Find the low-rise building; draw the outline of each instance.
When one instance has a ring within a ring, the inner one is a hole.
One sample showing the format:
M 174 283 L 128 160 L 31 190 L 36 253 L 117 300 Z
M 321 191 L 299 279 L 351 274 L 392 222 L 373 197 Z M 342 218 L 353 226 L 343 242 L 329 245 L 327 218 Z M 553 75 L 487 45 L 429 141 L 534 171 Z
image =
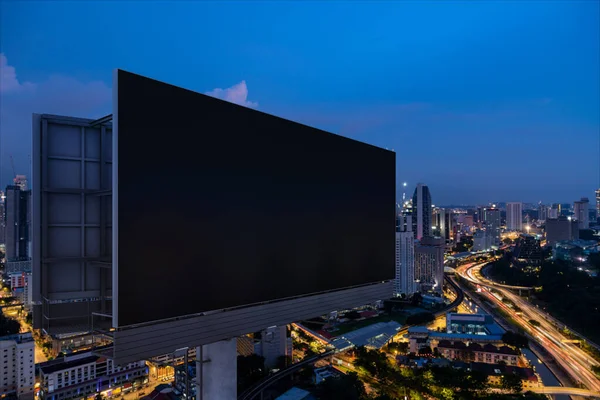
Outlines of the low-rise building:
M 317 385 L 326 380 L 326 379 L 333 378 L 337 376 L 339 376 L 340 372 L 329 366 L 325 366 L 327 367 L 323 367 L 314 369 L 314 383 Z
M 195 362 L 191 362 L 193 363 L 188 363 L 188 365 L 182 364 L 175 367 L 175 377 L 173 386 L 175 390 L 175 394 L 183 398 L 190 399 L 196 399 L 196 385 L 194 382 L 196 375 L 196 367 Z
M 33 398 L 35 378 L 34 345 L 34 340 L 31 333 L 24 333 L 5 336 L 0 337 L 0 398 L 10 395 L 16 395 L 20 399 L 29 399 Z
M 491 315 L 483 314 L 446 313 L 446 333 L 453 333 L 470 334 L 487 335 L 492 334 L 501 335 L 505 332 L 494 320 Z
M 410 327 L 406 336 L 409 340 L 409 351 L 412 353 L 418 353 L 420 349 L 428 347 L 433 350 L 438 347 L 439 343 L 443 341 L 455 342 L 458 341 L 471 343 L 500 345 L 503 343 L 502 336 L 505 332 L 490 316 L 483 314 L 471 314 L 449 313 L 446 316 L 446 332 L 440 332 L 431 330 L 424 326 Z
M 458 360 L 466 362 L 477 362 L 491 364 L 496 364 L 502 361 L 508 365 L 517 366 L 520 352 L 507 346 L 497 346 L 491 343 L 483 344 L 468 342 L 464 342 L 459 340 L 452 342 L 449 340 L 442 340 L 437 343 L 437 351 L 446 358 L 453 360 Z
M 67 356 L 40 365 L 41 399 L 58 400 L 66 400 L 92 397 L 99 393 L 105 396 L 109 396 L 115 393 L 147 381 L 148 371 L 145 361 L 140 361 L 117 367 L 112 360 L 91 353 L 91 351 L 71 356 Z
M 507 365 L 495 365 L 484 363 L 473 362 L 469 364 L 469 369 L 475 371 L 479 371 L 488 376 L 488 384 L 495 386 L 499 386 L 501 383 L 502 376 L 506 374 L 517 374 L 521 379 L 524 392 L 533 389 L 538 388 L 543 386 L 542 380 L 533 369 Z

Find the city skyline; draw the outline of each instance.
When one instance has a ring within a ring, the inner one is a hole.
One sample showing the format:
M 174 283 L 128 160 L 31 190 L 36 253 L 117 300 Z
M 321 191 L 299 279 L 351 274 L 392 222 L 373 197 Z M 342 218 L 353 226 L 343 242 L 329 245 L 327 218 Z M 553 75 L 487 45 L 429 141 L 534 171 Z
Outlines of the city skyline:
M 31 112 L 41 112 L 97 118 L 110 113 L 112 68 L 122 67 L 158 79 L 173 77 L 172 83 L 397 152 L 398 197 L 403 191 L 400 182 L 407 181 L 412 189 L 421 181 L 431 187 L 433 204 L 484 204 L 501 200 L 537 203 L 573 202 L 582 197 L 592 198 L 599 185 L 599 136 L 600 126 L 598 2 L 494 3 L 440 5 L 433 9 L 418 3 L 328 4 L 293 3 L 237 4 L 188 3 L 175 9 L 160 3 L 144 6 L 143 19 L 136 4 L 104 3 L 64 4 L 38 4 L 34 9 L 26 3 L 3 2 L 1 26 L 0 181 L 2 188 L 10 183 L 12 154 L 17 174 L 29 175 Z M 99 15 L 112 15 L 111 33 L 100 24 L 88 23 Z M 307 34 L 302 28 L 312 15 L 324 22 Z M 380 21 L 357 32 L 354 28 L 364 17 Z M 172 33 L 166 18 L 177 21 L 177 33 Z M 202 14 L 204 23 L 190 23 Z M 219 32 L 219 46 L 213 39 L 213 32 Z M 50 23 L 55 34 L 46 36 Z M 344 10 L 344 20 L 334 17 Z M 536 25 L 527 23 L 535 16 Z

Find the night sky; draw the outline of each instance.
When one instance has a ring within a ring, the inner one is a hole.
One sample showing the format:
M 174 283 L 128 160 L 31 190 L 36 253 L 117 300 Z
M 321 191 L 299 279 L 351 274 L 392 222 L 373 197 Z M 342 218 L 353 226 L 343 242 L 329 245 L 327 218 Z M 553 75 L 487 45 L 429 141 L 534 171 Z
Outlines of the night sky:
M 32 111 L 94 118 L 110 113 L 112 68 L 121 68 L 199 92 L 213 95 L 397 152 L 397 179 L 407 182 L 411 193 L 418 181 L 429 185 L 434 204 L 472 204 L 492 201 L 571 202 L 582 196 L 592 197 L 600 182 L 600 9 L 598 1 L 537 1 L 425 2 L 393 1 L 372 2 L 344 1 L 194 2 L 0 2 L 0 167 L 0 185 L 5 186 L 12 176 L 9 155 L 13 155 L 17 173 L 30 174 L 28 165 Z

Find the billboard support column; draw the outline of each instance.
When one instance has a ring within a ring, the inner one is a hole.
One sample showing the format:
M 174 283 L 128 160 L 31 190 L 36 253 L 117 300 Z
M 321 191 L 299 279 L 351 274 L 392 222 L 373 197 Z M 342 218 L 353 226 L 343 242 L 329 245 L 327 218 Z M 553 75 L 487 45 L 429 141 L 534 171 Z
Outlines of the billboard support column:
M 196 394 L 196 400 L 202 400 L 235 399 L 237 396 L 237 374 L 231 371 L 237 371 L 237 338 L 225 340 L 206 345 L 200 346 L 196 348 L 196 362 L 197 376 L 196 383 L 197 387 Z

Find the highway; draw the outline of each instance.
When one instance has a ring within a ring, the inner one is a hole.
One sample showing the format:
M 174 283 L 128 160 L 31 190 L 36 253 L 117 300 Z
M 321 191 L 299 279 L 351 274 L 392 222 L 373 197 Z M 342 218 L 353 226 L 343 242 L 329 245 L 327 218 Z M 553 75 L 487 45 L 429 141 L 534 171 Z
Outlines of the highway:
M 478 292 L 493 304 L 504 311 L 515 321 L 550 354 L 563 369 L 576 381 L 581 383 L 591 390 L 600 393 L 600 381 L 590 369 L 592 365 L 598 364 L 592 357 L 576 346 L 565 342 L 567 338 L 550 322 L 544 317 L 543 313 L 534 306 L 509 290 L 481 277 L 480 270 L 484 264 L 468 264 L 457 268 L 456 273 L 463 278 L 479 286 Z M 507 299 L 521 309 L 522 313 L 518 313 L 504 303 L 500 298 Z M 532 325 L 529 320 L 534 320 L 538 322 L 539 326 Z M 497 295 L 490 293 L 491 288 Z
M 260 395 L 260 393 L 278 380 L 298 370 L 307 365 L 311 364 L 328 357 L 336 353 L 335 349 L 328 351 L 310 358 L 294 364 L 264 379 L 257 384 L 240 395 L 238 395 L 238 400 L 251 400 Z
M 539 394 L 558 395 L 570 395 L 588 397 L 596 398 L 600 398 L 600 392 L 591 391 L 586 389 L 573 388 L 569 387 L 562 387 L 558 386 L 556 387 L 547 386 L 539 388 L 530 388 L 526 390 Z

